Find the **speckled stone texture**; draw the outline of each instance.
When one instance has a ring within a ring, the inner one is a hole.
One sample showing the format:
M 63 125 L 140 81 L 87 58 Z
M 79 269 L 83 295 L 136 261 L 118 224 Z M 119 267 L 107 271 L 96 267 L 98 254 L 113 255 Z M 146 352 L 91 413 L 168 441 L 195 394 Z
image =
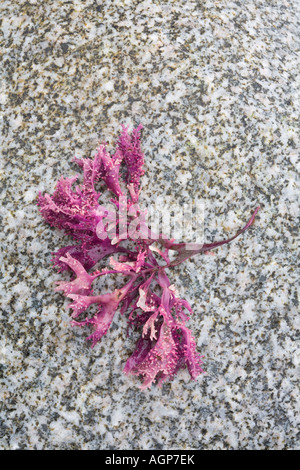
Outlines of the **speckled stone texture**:
M 298 0 L 205 1 L 171 0 L 5 1 L 0 2 L 2 23 L 1 104 L 1 228 L 0 419 L 0 449 L 299 449 L 299 412 L 298 283 L 299 167 L 300 13 Z M 205 205 L 205 242 L 230 236 L 246 222 L 257 205 L 262 207 L 252 228 L 231 244 L 215 250 L 215 256 L 199 256 L 174 269 L 170 276 L 183 297 L 191 303 L 195 313 L 189 322 L 204 360 L 205 375 L 192 382 L 184 370 L 170 383 L 141 392 L 138 377 L 125 377 L 121 371 L 136 342 L 136 335 L 126 337 L 126 318 L 117 316 L 109 332 L 92 351 L 85 339 L 88 333 L 71 327 L 67 299 L 53 289 L 55 281 L 69 275 L 59 275 L 50 267 L 51 252 L 66 244 L 66 238 L 43 222 L 34 202 L 39 191 L 53 192 L 57 178 L 77 173 L 71 158 L 91 155 L 100 141 L 115 142 L 122 123 L 132 126 L 142 123 L 146 173 L 143 178 L 142 203 L 178 204 L 199 196 Z

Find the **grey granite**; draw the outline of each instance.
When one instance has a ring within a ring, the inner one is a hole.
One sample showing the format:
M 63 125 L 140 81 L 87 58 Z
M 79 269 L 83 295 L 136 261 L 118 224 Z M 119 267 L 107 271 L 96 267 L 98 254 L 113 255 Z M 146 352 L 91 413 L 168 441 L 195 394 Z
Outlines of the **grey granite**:
M 200 1 L 119 0 L 76 1 L 1 1 L 2 36 L 1 91 L 1 200 L 0 445 L 2 449 L 299 449 L 299 323 L 298 284 L 299 169 L 300 15 L 298 0 Z M 193 382 L 184 370 L 170 383 L 141 392 L 138 378 L 123 376 L 122 369 L 136 339 L 126 336 L 126 320 L 117 316 L 107 336 L 92 350 L 85 341 L 86 332 L 72 329 L 64 297 L 53 290 L 54 282 L 62 277 L 51 269 L 51 252 L 66 243 L 66 238 L 43 223 L 34 202 L 39 191 L 52 192 L 58 176 L 77 173 L 71 158 L 91 155 L 100 141 L 115 142 L 122 123 L 132 126 L 142 122 L 146 169 L 142 187 L 144 203 L 171 203 L 201 197 L 205 205 L 205 241 L 211 241 L 235 233 L 258 204 L 262 207 L 252 229 L 231 244 L 215 250 L 215 256 L 195 257 L 169 274 L 181 293 L 191 303 L 195 312 L 189 323 L 195 335 L 206 373 Z

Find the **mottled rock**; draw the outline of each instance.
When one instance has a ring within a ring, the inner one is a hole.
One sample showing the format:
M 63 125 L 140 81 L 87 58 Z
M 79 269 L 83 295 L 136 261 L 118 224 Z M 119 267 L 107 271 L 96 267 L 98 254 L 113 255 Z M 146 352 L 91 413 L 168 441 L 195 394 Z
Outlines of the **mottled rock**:
M 236 1 L 100 1 L 48 2 L 37 0 L 2 1 L 2 76 L 0 93 L 2 145 L 0 194 L 1 206 L 0 449 L 299 449 L 297 434 L 299 423 L 299 355 L 296 341 L 299 334 L 298 291 L 299 161 L 299 6 L 297 1 L 251 0 L 246 4 Z M 197 197 L 205 206 L 205 242 L 232 235 L 245 223 L 257 205 L 262 206 L 254 226 L 234 242 L 215 251 L 215 256 L 199 256 L 175 268 L 171 278 L 182 296 L 191 303 L 196 315 L 188 322 L 198 342 L 207 373 L 191 383 L 187 371 L 181 371 L 172 383 L 145 391 L 138 389 L 139 379 L 122 375 L 122 370 L 137 337 L 126 335 L 126 320 L 118 315 L 108 335 L 92 350 L 85 341 L 85 333 L 70 326 L 70 313 L 61 294 L 53 291 L 55 282 L 63 277 L 51 269 L 51 252 L 66 244 L 66 238 L 44 223 L 34 202 L 39 191 L 52 193 L 58 177 L 77 174 L 71 158 L 91 155 L 101 141 L 115 142 L 121 123 L 132 126 L 142 123 L 146 173 L 143 178 L 141 200 L 146 207 L 156 204 L 171 211 Z

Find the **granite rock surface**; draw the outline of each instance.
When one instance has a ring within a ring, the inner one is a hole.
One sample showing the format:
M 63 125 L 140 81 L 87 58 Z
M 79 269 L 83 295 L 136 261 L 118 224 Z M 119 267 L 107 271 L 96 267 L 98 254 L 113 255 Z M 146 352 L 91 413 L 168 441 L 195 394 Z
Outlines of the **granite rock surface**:
M 0 196 L 1 200 L 0 361 L 0 449 L 299 449 L 299 267 L 298 263 L 299 179 L 300 10 L 298 0 L 260 0 L 240 1 L 154 0 L 1 1 L 1 127 Z M 132 127 L 142 122 L 146 172 L 142 185 L 142 203 L 172 210 L 198 197 L 205 206 L 205 242 L 228 237 L 239 229 L 258 205 L 262 206 L 254 226 L 230 245 L 218 248 L 213 256 L 199 256 L 174 269 L 170 275 L 181 295 L 190 302 L 195 312 L 189 323 L 204 359 L 205 374 L 192 382 L 184 370 L 170 383 L 141 392 L 138 378 L 123 376 L 122 369 L 135 344 L 135 336 L 126 336 L 126 319 L 117 315 L 110 331 L 92 351 L 85 340 L 86 332 L 71 328 L 67 300 L 52 287 L 62 277 L 51 268 L 51 252 L 66 244 L 66 238 L 43 222 L 35 204 L 38 191 L 53 193 L 57 178 L 77 174 L 72 158 L 92 155 L 101 140 L 113 146 L 122 123 Z

